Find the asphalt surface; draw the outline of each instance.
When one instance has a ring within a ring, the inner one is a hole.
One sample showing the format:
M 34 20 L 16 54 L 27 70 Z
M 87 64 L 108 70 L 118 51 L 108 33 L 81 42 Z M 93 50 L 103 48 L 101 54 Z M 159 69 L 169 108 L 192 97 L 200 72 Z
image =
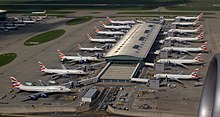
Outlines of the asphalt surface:
M 64 53 L 68 55 L 76 55 L 77 52 L 81 52 L 77 48 L 77 44 L 79 43 L 83 46 L 93 47 L 94 46 L 100 46 L 103 44 L 98 44 L 88 43 L 86 36 L 87 33 L 95 37 L 94 26 L 97 26 L 99 20 L 106 20 L 96 18 L 86 23 L 73 26 L 65 26 L 64 23 L 70 19 L 66 18 L 50 18 L 33 25 L 29 25 L 20 29 L 16 31 L 0 32 L 0 53 L 14 52 L 18 54 L 18 57 L 14 61 L 7 65 L 0 68 L 0 95 L 7 95 L 9 96 L 2 100 L 1 101 L 11 104 L 21 104 L 20 99 L 22 96 L 26 96 L 31 93 L 20 93 L 16 94 L 7 92 L 11 90 L 11 83 L 8 76 L 13 76 L 23 83 L 27 81 L 34 82 L 38 85 L 41 84 L 37 81 L 40 79 L 45 82 L 49 81 L 49 76 L 45 75 L 39 71 L 38 60 L 42 61 L 48 68 L 61 68 L 60 61 L 57 57 L 58 55 L 56 51 L 59 48 Z M 198 107 L 199 98 L 202 87 L 193 88 L 192 83 L 195 81 L 184 81 L 186 88 L 173 90 L 166 95 L 162 93 L 157 95 L 163 95 L 159 101 L 156 100 L 153 105 L 161 110 L 169 110 L 176 109 L 175 111 L 190 111 L 195 112 Z M 218 31 L 220 30 L 219 19 L 206 19 L 203 21 L 204 25 L 204 31 L 208 34 L 204 37 L 208 40 L 208 47 L 212 52 L 209 54 L 205 54 L 201 57 L 206 61 L 205 67 L 202 67 L 198 75 L 205 76 L 206 71 L 211 57 L 214 53 L 220 52 L 219 43 L 219 35 Z M 59 38 L 49 42 L 40 45 L 32 46 L 27 47 L 22 44 L 29 38 L 39 33 L 54 29 L 58 29 L 62 28 L 66 30 L 65 34 Z M 51 103 L 54 105 L 64 105 L 73 104 L 68 101 L 63 100 L 63 96 L 66 94 L 56 94 L 46 98 L 40 99 L 36 101 L 25 102 L 24 104 L 39 104 L 41 105 L 46 102 Z M 181 97 L 185 96 L 189 97 L 189 102 L 186 100 L 181 102 L 183 106 L 180 110 L 176 108 L 179 106 L 175 105 L 183 99 L 178 97 L 172 100 L 164 100 L 162 99 L 165 98 L 171 99 L 177 95 L 181 95 Z M 192 72 L 195 67 L 190 67 L 190 70 L 172 68 L 170 73 L 176 73 L 182 71 L 187 74 Z M 115 15 L 116 11 L 98 11 L 102 13 L 95 14 L 95 15 L 104 17 L 110 15 Z M 90 13 L 95 11 L 80 11 L 75 14 L 71 14 L 72 17 L 80 15 L 79 16 Z M 62 79 L 58 82 L 63 83 L 70 79 Z M 66 64 L 67 67 L 72 68 L 77 67 Z M 192 46 L 197 46 L 201 45 L 201 43 L 196 43 Z M 83 55 L 88 55 L 92 53 L 80 53 Z M 14 98 L 10 99 L 13 95 L 19 95 Z M 219 17 L 219 13 L 217 13 L 216 17 Z M 106 103 L 105 99 L 102 105 Z M 132 106 L 133 109 L 138 107 Z M 135 102 L 134 99 L 129 99 Z M 73 94 L 68 94 L 66 95 L 75 95 Z M 170 107 L 173 109 L 166 109 Z M 147 70 L 146 73 L 150 73 Z M 164 103 L 167 101 L 168 104 Z M 82 12 L 84 14 L 79 14 Z M 161 104 L 161 106 L 156 106 Z M 128 104 L 130 106 L 132 105 Z

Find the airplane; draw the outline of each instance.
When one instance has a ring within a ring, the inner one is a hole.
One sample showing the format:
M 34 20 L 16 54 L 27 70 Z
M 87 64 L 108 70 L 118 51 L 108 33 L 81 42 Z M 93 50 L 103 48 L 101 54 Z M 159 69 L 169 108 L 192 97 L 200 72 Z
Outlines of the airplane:
M 102 35 L 112 36 L 117 35 L 124 35 L 126 33 L 119 31 L 101 31 L 96 27 L 94 27 L 97 34 Z
M 90 42 L 94 42 L 105 43 L 116 43 L 117 42 L 116 39 L 109 39 L 111 38 L 107 39 L 96 39 L 92 38 L 89 34 L 87 34 L 87 38 L 88 38 Z
M 195 41 L 202 40 L 204 36 L 204 32 L 201 32 L 198 36 L 194 37 L 168 37 L 164 39 L 159 41 L 160 43 L 164 43 L 165 40 L 169 40 L 179 42 L 191 42 Z
M 32 14 L 45 14 L 46 12 L 46 10 L 42 11 L 44 12 L 32 12 Z
M 199 27 L 193 30 L 179 29 L 171 29 L 167 31 L 169 32 L 171 32 L 176 33 L 174 32 L 182 34 L 187 33 L 193 33 L 201 31 L 203 27 L 203 25 L 200 25 Z
M 172 25 L 185 26 L 195 26 L 199 24 L 199 21 L 195 20 L 194 22 L 173 22 Z
M 40 71 L 43 72 L 50 74 L 55 74 L 51 77 L 55 76 L 64 75 L 85 75 L 86 73 L 82 70 L 77 70 L 80 68 L 72 69 L 71 70 L 66 68 L 62 63 L 61 67 L 62 65 L 62 69 L 50 69 L 46 68 L 44 64 L 43 63 L 39 61 L 38 64 L 39 62 L 40 67 Z M 82 69 L 81 66 L 80 69 Z
M 35 20 L 22 20 L 24 19 L 17 21 L 20 22 L 28 24 L 32 24 L 36 23 L 37 20 L 33 19 Z
M 199 79 L 198 74 L 199 68 L 196 68 L 192 73 L 188 75 L 184 75 L 180 73 L 181 74 L 156 74 L 155 73 L 154 78 L 156 78 L 159 79 L 157 78 L 168 79 L 173 80 L 178 82 L 182 84 L 184 83 L 180 80 L 198 80 Z
M 111 25 L 106 25 L 101 21 L 99 21 L 99 22 L 102 28 L 103 27 L 106 29 L 113 29 L 117 30 L 124 29 L 128 29 L 132 28 L 128 25 L 121 25 L 117 26 Z
M 59 85 L 57 86 L 29 86 L 21 84 L 16 78 L 11 76 L 10 79 L 12 83 L 12 87 L 14 88 L 18 88 L 20 90 L 30 92 L 39 92 L 34 94 L 33 94 L 27 97 L 29 98 L 23 101 L 25 101 L 31 99 L 35 100 L 40 97 L 46 97 L 44 98 L 48 97 L 48 94 L 53 93 L 60 93 L 69 92 L 72 90 L 64 86 Z
M 135 21 L 132 20 L 128 21 L 115 21 L 108 17 L 106 17 L 107 21 L 111 23 L 112 24 L 118 24 L 122 25 L 131 24 L 135 24 Z
M 19 28 L 16 26 L 2 26 L 4 27 L 0 27 L 0 29 L 6 31 L 11 30 L 15 30 Z
M 78 53 L 77 52 L 77 56 L 65 56 L 58 48 L 57 51 L 59 55 L 58 58 L 62 59 L 60 60 L 63 61 L 67 60 L 68 61 L 79 62 L 94 61 L 98 61 L 98 57 L 88 56 L 82 56 Z
M 168 47 L 164 47 L 159 51 L 163 50 L 172 51 L 182 52 L 186 53 L 193 52 L 207 52 L 207 47 L 206 49 L 207 43 L 206 41 L 205 43 L 200 46 L 201 47 L 194 48 L 190 47 L 192 48 L 188 47 L 172 47 L 174 46 Z
M 176 20 L 198 20 L 202 18 L 203 17 L 203 13 L 201 13 L 201 14 L 195 17 L 194 15 L 194 17 L 180 16 L 175 17 Z
M 199 53 L 194 59 L 183 59 L 185 58 L 173 59 L 168 58 L 166 59 L 161 59 L 157 60 L 157 63 L 167 63 L 171 65 L 177 65 L 181 66 L 185 68 L 187 68 L 187 66 L 183 64 L 204 64 L 202 58 L 201 60 L 201 55 L 203 54 Z
M 104 48 L 108 46 L 106 45 L 105 45 L 100 48 L 95 46 L 96 47 L 91 48 L 87 48 L 83 47 L 79 44 L 78 45 L 79 49 L 82 51 L 91 51 L 89 52 L 94 51 L 104 51 Z

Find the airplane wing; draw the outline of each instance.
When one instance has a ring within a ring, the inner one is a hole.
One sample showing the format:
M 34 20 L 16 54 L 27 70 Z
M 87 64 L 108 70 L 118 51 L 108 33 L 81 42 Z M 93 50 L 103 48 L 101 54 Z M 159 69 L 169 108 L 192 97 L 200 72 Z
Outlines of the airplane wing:
M 178 59 L 184 59 L 188 56 L 186 55 L 180 58 Z
M 182 84 L 184 83 L 180 80 L 176 78 L 168 78 L 170 79 L 177 82 L 181 84 Z
M 40 80 L 39 81 L 42 86 L 47 86 L 45 83 Z
M 178 75 L 180 75 L 184 72 L 182 70 Z
M 110 45 L 109 44 L 106 44 L 100 48 L 104 49 L 109 48 Z
M 37 93 L 29 95 L 24 99 L 21 101 L 23 102 L 31 100 L 36 100 L 41 97 L 44 97 L 45 98 L 49 96 L 46 94 L 49 94 L 49 92 L 40 92 L 38 93 Z
M 189 68 L 185 65 L 180 63 L 181 64 L 177 64 L 186 69 L 187 69 Z
M 62 69 L 67 70 L 67 69 L 62 63 L 61 65 Z
M 181 63 L 179 63 L 169 62 L 169 63 L 178 65 L 186 69 L 187 69 L 189 68 L 185 65 Z

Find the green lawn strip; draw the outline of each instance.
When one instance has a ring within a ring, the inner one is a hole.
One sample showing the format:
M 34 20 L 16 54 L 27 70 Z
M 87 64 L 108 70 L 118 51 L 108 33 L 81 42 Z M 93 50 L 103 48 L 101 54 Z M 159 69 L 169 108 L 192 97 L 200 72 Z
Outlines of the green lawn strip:
M 171 6 L 167 7 L 164 7 L 168 10 L 176 10 L 191 11 L 220 11 L 220 7 L 216 6 Z
M 63 29 L 57 29 L 59 30 L 54 30 L 39 34 L 39 35 L 34 36 L 26 41 L 26 42 L 23 44 L 27 46 L 36 45 L 48 42 L 49 41 L 56 39 L 61 36 L 65 33 L 65 30 Z
M 46 10 L 44 9 L 49 10 L 151 10 L 156 8 L 158 7 L 146 6 L 137 6 L 139 7 L 133 6 L 70 6 L 72 5 L 68 6 L 64 6 L 60 5 L 62 6 L 45 5 L 45 4 L 41 6 L 37 5 L 33 5 L 35 4 L 31 5 L 25 5 L 27 6 L 21 5 L 0 5 L 0 8 L 3 9 L 7 9 L 9 11 L 17 11 L 15 10 L 20 11 L 18 10 L 22 11 L 26 11 L 24 10 L 28 9 L 28 11 L 39 10 Z
M 66 25 L 72 26 L 70 25 L 75 25 L 87 22 L 91 20 L 92 19 L 94 18 L 91 16 L 82 16 L 84 17 L 80 17 L 73 19 L 72 19 L 66 22 Z
M 197 15 L 201 13 L 202 12 L 117 12 L 117 14 L 140 14 L 144 15 L 143 14 L 149 15 L 153 14 L 151 15 Z M 205 12 L 204 15 L 213 15 L 216 13 Z
M 5 54 L 1 54 L 0 57 L 0 67 L 10 63 L 11 62 L 17 57 L 17 54 L 15 53 L 7 53 Z
M 1 1 L 0 3 L 5 4 L 3 3 L 7 4 L 5 3 L 11 4 L 9 3 L 16 4 L 14 3 L 21 4 L 25 4 L 23 3 L 28 4 L 177 4 L 186 3 L 185 1 L 173 0 L 151 0 L 153 1 L 147 0 L 141 0 L 137 1 L 131 0 L 125 0 L 127 1 L 123 0 L 3 0 L 5 1 Z

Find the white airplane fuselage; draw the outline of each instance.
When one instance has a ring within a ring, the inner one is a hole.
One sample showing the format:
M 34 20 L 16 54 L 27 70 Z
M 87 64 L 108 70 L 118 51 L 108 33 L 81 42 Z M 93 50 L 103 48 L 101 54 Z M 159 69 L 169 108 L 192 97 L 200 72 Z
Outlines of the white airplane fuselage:
M 28 24 L 32 24 L 36 23 L 36 20 L 24 20 L 21 22 Z
M 154 77 L 157 78 L 165 78 L 178 79 L 194 79 L 196 78 L 191 75 L 186 75 L 172 74 L 155 74 Z
M 132 28 L 128 25 L 122 25 L 118 26 L 110 25 L 106 25 L 102 27 L 105 27 L 103 28 L 109 29 L 113 29 L 117 30 L 122 29 L 128 29 Z
M 169 30 L 168 31 L 168 32 L 172 32 L 185 33 L 194 33 L 200 31 L 196 29 L 192 30 L 188 30 L 176 29 L 171 29 Z
M 118 31 L 100 31 L 98 32 L 97 33 L 97 34 L 102 35 L 124 35 L 124 32 Z
M 160 50 L 176 51 L 181 51 L 194 52 L 201 52 L 206 51 L 200 48 L 194 48 L 180 47 L 164 47 Z
M 135 24 L 135 22 L 133 21 L 112 21 L 109 23 L 115 24 L 119 24 L 123 25 L 130 24 Z
M 95 42 L 104 43 L 115 43 L 116 41 L 116 39 L 90 39 L 91 42 Z
M 53 74 L 74 74 L 72 75 L 76 74 L 75 75 L 85 74 L 85 72 L 81 70 L 72 70 L 66 69 L 68 70 L 62 69 L 45 69 L 41 71 L 46 73 Z
M 91 57 L 87 56 L 89 57 L 83 56 L 65 56 L 62 58 L 68 60 L 81 61 L 81 60 L 88 61 L 97 61 L 98 60 L 97 57 Z
M 168 37 L 164 40 L 178 41 L 180 42 L 183 41 L 196 41 L 201 39 L 197 37 Z
M 48 93 L 61 92 L 70 92 L 71 90 L 70 89 L 65 87 L 66 86 L 26 86 L 21 84 L 18 88 L 21 90 L 33 92 L 48 92 L 46 93 L 50 92 Z
M 161 63 L 171 63 L 184 64 L 193 64 L 200 63 L 196 60 L 190 59 L 160 59 L 156 62 Z
M 185 26 L 195 26 L 197 24 L 193 22 L 173 22 L 172 24 L 176 25 Z
M 83 51 L 103 51 L 105 49 L 95 47 L 93 48 L 87 48 L 81 47 L 80 50 Z

